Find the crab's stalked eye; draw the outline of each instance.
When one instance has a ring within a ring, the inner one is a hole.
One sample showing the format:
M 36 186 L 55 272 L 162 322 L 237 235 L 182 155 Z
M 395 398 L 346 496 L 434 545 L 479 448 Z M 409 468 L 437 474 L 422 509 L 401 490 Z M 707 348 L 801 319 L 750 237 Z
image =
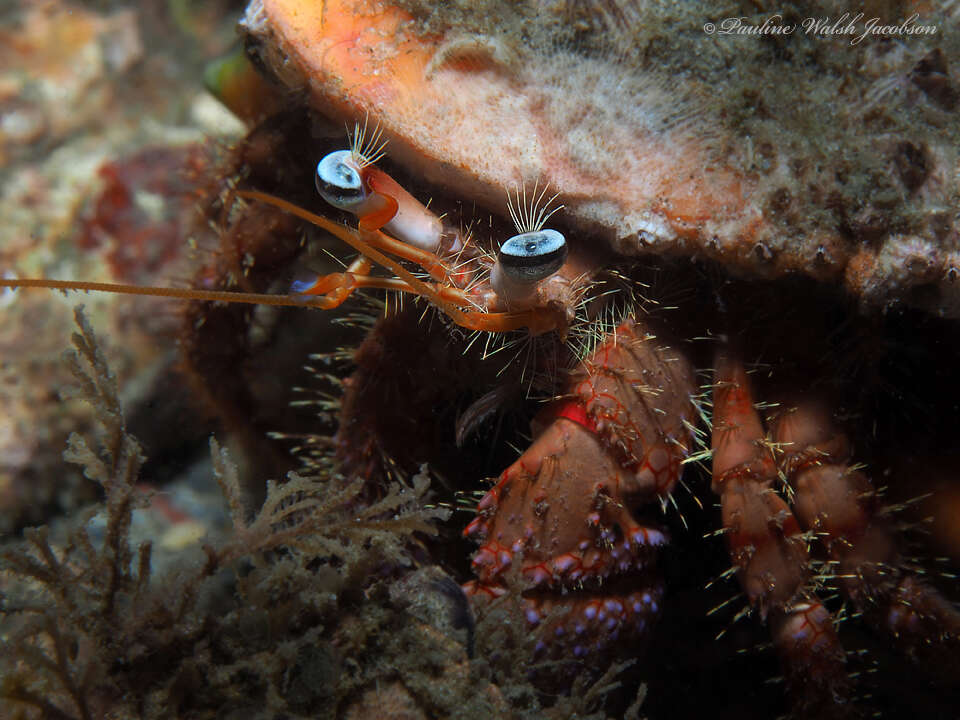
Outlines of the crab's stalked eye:
M 510 238 L 501 245 L 498 254 L 499 263 L 505 275 L 515 282 L 524 283 L 533 283 L 545 279 L 559 270 L 566 260 L 568 249 L 564 236 L 560 232 L 550 229 L 542 229 L 537 231 L 521 233 Z
M 364 202 L 367 196 L 367 192 L 360 174 L 360 170 L 353 159 L 353 153 L 349 150 L 342 150 L 327 154 L 317 165 L 315 180 L 318 192 L 328 203 L 340 209 L 349 210 Z

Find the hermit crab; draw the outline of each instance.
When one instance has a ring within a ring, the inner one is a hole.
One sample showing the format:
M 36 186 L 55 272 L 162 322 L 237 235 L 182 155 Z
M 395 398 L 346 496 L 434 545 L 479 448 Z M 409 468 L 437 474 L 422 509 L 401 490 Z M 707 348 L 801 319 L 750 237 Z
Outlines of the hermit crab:
M 262 1 L 252 3 L 243 22 L 248 52 L 264 72 L 313 112 L 351 123 L 351 147 L 315 141 L 319 163 L 290 170 L 297 142 L 314 134 L 309 120 L 277 142 L 271 178 L 252 173 L 227 196 L 276 222 L 283 243 L 250 245 L 256 262 L 215 279 L 225 286 L 172 293 L 185 298 L 335 309 L 363 290 L 388 290 L 427 301 L 375 323 L 356 356 L 358 369 L 347 381 L 336 439 L 340 467 L 369 479 L 423 462 L 436 464 L 462 493 L 478 474 L 497 476 L 473 506 L 462 532 L 476 548 L 462 580 L 478 612 L 516 605 L 523 628 L 537 639 L 528 662 L 544 694 L 615 655 L 634 654 L 652 685 L 651 714 L 696 712 L 679 676 L 713 675 L 713 714 L 769 716 L 783 701 L 759 699 L 763 660 L 717 676 L 703 671 L 715 646 L 734 653 L 760 641 L 759 632 L 722 615 L 727 605 L 760 619 L 773 639 L 795 716 L 846 717 L 887 703 L 902 711 L 921 694 L 931 715 L 948 716 L 957 686 L 960 621 L 946 573 L 909 556 L 895 528 L 911 516 L 892 507 L 918 505 L 938 467 L 949 466 L 949 427 L 958 415 L 948 359 L 957 348 L 958 158 L 956 32 L 949 7 L 925 19 L 941 29 L 936 42 L 878 39 L 852 46 L 817 36 L 709 38 L 701 30 L 717 11 L 697 5 L 660 11 L 629 2 L 519 4 L 477 11 L 455 3 L 445 14 L 416 3 Z M 195 311 L 208 340 L 186 347 L 196 373 L 219 381 L 214 403 L 232 418 L 251 418 L 239 431 L 262 437 L 250 389 L 220 374 L 238 348 L 217 345 L 240 320 L 231 307 Z M 291 215 L 309 221 L 358 251 L 342 271 L 297 273 L 282 294 L 263 292 L 302 252 Z M 509 442 L 491 429 L 512 412 L 532 421 L 524 447 L 507 460 Z M 453 445 L 486 437 L 494 470 L 478 473 Z M 822 103 L 824 68 L 845 79 L 837 97 Z M 4 285 L 97 288 L 93 285 L 9 280 Z M 492 358 L 476 349 L 492 339 L 510 350 Z M 696 634 L 712 603 L 719 626 Z M 955 518 L 956 505 L 944 502 L 933 522 Z M 733 63 L 751 77 L 752 84 L 727 78 Z M 302 187 L 319 190 L 324 208 L 307 198 Z M 551 216 L 554 191 L 566 208 Z M 775 79 L 789 70 L 790 92 Z

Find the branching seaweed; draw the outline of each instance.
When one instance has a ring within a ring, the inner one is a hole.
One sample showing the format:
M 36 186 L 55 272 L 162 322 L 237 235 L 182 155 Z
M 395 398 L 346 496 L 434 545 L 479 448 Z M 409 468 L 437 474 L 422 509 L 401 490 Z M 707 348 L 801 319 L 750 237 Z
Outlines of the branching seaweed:
M 303 678 L 316 676 L 335 686 L 328 671 L 336 665 L 335 653 L 323 638 L 325 622 L 332 625 L 340 613 L 338 593 L 360 595 L 376 568 L 409 566 L 406 550 L 412 533 L 435 533 L 434 522 L 447 512 L 423 507 L 430 480 L 423 472 L 408 486 L 397 482 L 379 502 L 364 507 L 357 498 L 362 482 L 333 477 L 291 475 L 285 483 L 269 483 L 265 503 L 252 518 L 243 504 L 237 469 L 215 440 L 210 441 L 215 471 L 234 525 L 232 534 L 219 548 L 205 547 L 206 561 L 197 566 L 179 568 L 161 580 L 151 576 L 151 543 L 131 546 L 130 532 L 133 510 L 147 506 L 150 496 L 136 487 L 144 457 L 139 444 L 127 431 L 114 376 L 109 370 L 81 307 L 75 312 L 78 329 L 68 361 L 78 384 L 74 394 L 93 406 L 99 427 L 96 444 L 74 433 L 63 457 L 82 466 L 86 476 L 103 486 L 104 506 L 87 511 L 61 544 L 53 542 L 46 526 L 25 531 L 23 544 L 0 550 L 3 571 L 0 599 L 0 693 L 14 716 L 82 720 L 103 717 L 215 716 L 227 708 L 251 708 L 294 716 L 325 696 L 336 706 L 337 688 L 312 685 Z M 91 538 L 87 525 L 99 511 L 106 517 L 103 541 Z M 261 620 L 267 630 L 250 634 Z
M 625 665 L 614 666 L 601 678 L 578 677 L 569 694 L 545 699 L 528 680 L 533 639 L 515 608 L 497 605 L 477 626 L 458 584 L 438 567 L 414 568 L 411 551 L 418 535 L 434 533 L 449 511 L 425 504 L 431 481 L 425 469 L 409 480 L 388 485 L 375 503 L 364 500 L 364 478 L 340 476 L 333 460 L 308 464 L 302 474 L 291 473 L 283 483 L 268 482 L 265 501 L 255 514 L 244 504 L 238 469 L 216 439 L 209 441 L 214 471 L 234 527 L 224 541 L 203 547 L 200 561 L 182 562 L 162 577 L 154 577 L 150 541 L 133 547 L 130 536 L 134 510 L 149 506 L 150 496 L 137 485 L 144 457 L 139 443 L 127 431 L 115 379 L 80 308 L 69 363 L 78 384 L 73 394 L 93 406 L 97 421 L 96 441 L 73 434 L 63 455 L 103 488 L 104 505 L 86 511 L 64 536 L 43 527 L 25 530 L 23 542 L 0 550 L 0 693 L 8 717 L 89 720 L 96 718 L 226 717 L 277 718 L 359 716 L 419 707 L 425 716 L 454 718 L 605 717 L 603 707 Z M 89 529 L 97 515 L 106 521 L 102 537 Z M 641 695 L 627 714 L 636 718 Z
M 95 548 L 84 523 L 72 532 L 59 554 L 51 547 L 47 527 L 25 530 L 28 551 L 6 550 L 0 556 L 6 569 L 20 579 L 33 581 L 33 598 L 19 605 L 3 595 L 4 643 L 19 648 L 24 660 L 3 672 L 0 694 L 43 710 L 45 716 L 94 718 L 87 692 L 92 679 L 105 672 L 118 627 L 137 625 L 138 609 L 147 605 L 144 594 L 149 584 L 151 547 L 148 542 L 138 547 L 136 568 L 128 539 L 133 509 L 146 500 L 134 487 L 144 459 L 139 443 L 127 433 L 114 376 L 109 370 L 81 307 L 74 314 L 80 331 L 72 336 L 74 349 L 66 358 L 78 385 L 74 394 L 86 400 L 94 409 L 99 427 L 99 451 L 92 450 L 84 438 L 73 433 L 63 457 L 82 466 L 86 476 L 102 485 L 106 499 L 106 533 L 101 549 Z M 55 679 L 54 688 L 50 688 L 45 673 Z M 15 659 L 8 653 L 3 654 L 5 663 Z

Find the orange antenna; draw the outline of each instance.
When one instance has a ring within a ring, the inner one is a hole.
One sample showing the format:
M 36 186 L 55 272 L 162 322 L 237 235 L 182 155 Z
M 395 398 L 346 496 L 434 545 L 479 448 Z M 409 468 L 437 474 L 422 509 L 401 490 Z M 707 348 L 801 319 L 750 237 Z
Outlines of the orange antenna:
M 527 328 L 534 336 L 562 326 L 556 311 L 547 307 L 535 307 L 516 312 L 491 312 L 461 309 L 477 307 L 476 303 L 464 290 L 452 285 L 427 282 L 416 276 L 387 252 L 418 264 L 437 281 L 449 280 L 449 268 L 435 255 L 404 243 L 378 230 L 357 231 L 311 212 L 281 198 L 260 191 L 244 190 L 235 192 L 236 197 L 263 202 L 290 213 L 329 232 L 359 252 L 365 259 L 355 270 L 321 279 L 326 281 L 307 291 L 278 295 L 219 290 L 187 289 L 82 281 L 69 281 L 38 278 L 0 278 L 0 288 L 41 288 L 65 291 L 100 292 L 188 300 L 331 309 L 340 305 L 353 289 L 364 287 L 401 291 L 423 297 L 446 314 L 457 325 L 471 330 L 501 332 Z M 394 273 L 394 278 L 369 276 L 360 268 L 368 267 L 371 261 Z
M 299 295 L 278 295 L 193 289 L 185 289 L 97 282 L 52 280 L 31 278 L 27 279 L 0 278 L 0 287 L 13 289 L 26 288 L 42 288 L 68 291 L 101 292 L 191 300 L 283 306 L 317 307 L 323 310 L 333 306 L 328 298 Z

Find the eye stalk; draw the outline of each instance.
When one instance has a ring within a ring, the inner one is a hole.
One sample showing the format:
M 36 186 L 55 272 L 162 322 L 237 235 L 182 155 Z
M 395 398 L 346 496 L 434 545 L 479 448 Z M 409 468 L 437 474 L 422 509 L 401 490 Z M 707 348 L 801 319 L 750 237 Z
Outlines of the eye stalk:
M 548 279 L 558 273 L 567 259 L 568 247 L 564 236 L 560 232 L 544 227 L 548 219 L 564 206 L 551 207 L 558 194 L 547 197 L 548 184 L 541 189 L 538 181 L 529 195 L 524 185 L 517 186 L 512 193 L 507 191 L 507 206 L 517 234 L 504 241 L 497 252 L 497 260 L 490 272 L 490 284 L 498 300 L 513 311 L 546 306 L 557 287 L 556 283 L 547 283 Z
M 326 202 L 340 209 L 351 210 L 362 204 L 367 198 L 368 193 L 364 185 L 359 168 L 354 160 L 352 150 L 340 150 L 328 154 L 321 159 L 316 168 L 315 181 L 318 192 Z
M 560 232 L 550 229 L 542 229 L 513 236 L 501 245 L 498 254 L 498 261 L 504 275 L 515 283 L 524 284 L 536 283 L 549 277 L 558 271 L 566 260 L 568 248 L 565 238 Z

